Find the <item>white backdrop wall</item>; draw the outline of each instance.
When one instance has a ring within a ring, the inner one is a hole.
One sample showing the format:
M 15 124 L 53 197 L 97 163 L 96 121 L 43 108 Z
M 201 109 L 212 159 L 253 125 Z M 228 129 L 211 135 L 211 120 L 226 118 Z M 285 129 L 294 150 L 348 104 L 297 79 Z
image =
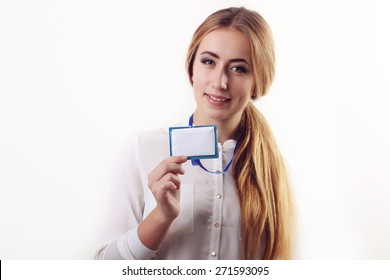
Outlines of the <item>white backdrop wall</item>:
M 268 95 L 256 104 L 269 121 L 290 169 L 299 208 L 301 233 L 301 255 L 303 259 L 390 259 L 390 207 L 388 201 L 390 197 L 389 100 L 389 22 L 384 1 L 323 1 L 317 0 L 279 1 L 180 1 L 72 0 L 44 1 L 0 0 L 0 259 L 92 259 L 96 249 L 107 211 L 107 200 L 113 168 L 122 143 L 130 133 L 169 125 L 189 115 L 195 105 L 184 67 L 186 50 L 194 30 L 206 16 L 218 9 L 230 6 L 242 6 L 259 11 L 269 23 L 273 31 L 276 45 L 277 69 L 275 81 Z

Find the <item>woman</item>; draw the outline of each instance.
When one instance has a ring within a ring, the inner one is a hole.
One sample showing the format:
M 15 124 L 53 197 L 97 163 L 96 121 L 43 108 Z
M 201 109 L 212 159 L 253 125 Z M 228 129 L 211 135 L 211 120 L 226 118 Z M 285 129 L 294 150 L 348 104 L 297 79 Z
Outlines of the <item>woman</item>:
M 264 118 L 251 102 L 266 94 L 274 77 L 274 53 L 272 35 L 266 22 L 258 13 L 242 8 L 230 8 L 218 11 L 208 17 L 195 32 L 187 54 L 187 69 L 197 105 L 189 125 L 203 125 L 216 124 L 218 128 L 219 158 L 202 160 L 205 170 L 191 164 L 185 156 L 169 157 L 168 133 L 166 129 L 141 134 L 134 137 L 125 152 L 113 200 L 112 211 L 103 244 L 95 257 L 102 259 L 286 259 L 292 258 L 293 222 L 293 200 L 285 166 L 269 127 Z M 218 170 L 223 172 L 211 173 Z

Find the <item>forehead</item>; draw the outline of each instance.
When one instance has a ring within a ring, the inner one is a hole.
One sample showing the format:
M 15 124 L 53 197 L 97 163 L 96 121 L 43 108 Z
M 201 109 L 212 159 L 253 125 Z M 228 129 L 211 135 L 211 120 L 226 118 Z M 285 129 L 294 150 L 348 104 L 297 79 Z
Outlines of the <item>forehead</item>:
M 249 41 L 245 34 L 238 30 L 234 28 L 222 28 L 211 31 L 207 34 L 200 43 L 198 53 L 201 53 L 205 51 L 209 51 L 214 53 L 218 55 L 221 59 L 229 59 L 242 58 L 249 62 L 251 53 Z

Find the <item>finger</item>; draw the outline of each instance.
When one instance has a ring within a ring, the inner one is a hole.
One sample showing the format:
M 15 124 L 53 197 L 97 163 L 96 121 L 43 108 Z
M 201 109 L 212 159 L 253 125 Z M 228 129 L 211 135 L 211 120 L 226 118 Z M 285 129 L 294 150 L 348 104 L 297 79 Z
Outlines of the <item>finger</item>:
M 173 156 L 171 157 L 170 157 L 166 159 L 165 160 L 165 161 L 170 162 L 181 164 L 187 161 L 188 159 L 188 157 L 186 156 Z
M 158 195 L 159 191 L 162 190 L 166 190 L 167 188 L 170 190 L 176 190 L 180 189 L 181 180 L 180 180 L 179 176 L 171 173 L 167 173 L 163 178 L 156 182 L 155 182 L 149 186 L 151 188 L 150 189 L 155 196 Z M 169 186 L 171 187 L 173 188 L 169 188 Z
M 162 165 L 162 170 L 164 174 L 164 175 L 168 173 L 179 174 L 183 175 L 185 172 L 182 166 L 182 164 L 174 163 L 168 163 L 164 165 Z
M 176 189 L 179 189 L 180 187 L 181 181 L 179 176 L 175 174 L 171 173 L 166 174 L 160 181 L 163 182 L 171 182 L 175 185 Z
M 170 193 L 172 193 L 177 190 L 177 189 L 176 185 L 171 182 L 163 182 L 165 183 L 160 183 L 158 184 L 159 186 L 155 194 L 154 195 L 156 199 L 156 201 L 161 203 L 165 201 Z
M 169 181 L 170 182 L 164 182 L 162 185 L 162 189 L 161 187 L 162 192 L 166 193 L 169 192 L 173 191 L 178 190 L 177 184 L 176 186 L 173 182 Z
M 163 161 L 158 165 L 149 173 L 148 180 L 151 184 L 152 183 L 159 180 L 168 173 L 181 174 L 182 176 L 185 172 L 183 168 L 182 167 L 182 162 L 187 160 L 187 157 L 172 157 L 168 158 Z
M 175 157 L 170 157 L 161 162 L 159 166 L 162 168 L 163 173 L 167 173 L 184 174 L 184 169 L 182 168 L 182 164 L 188 160 L 188 157 L 184 156 L 173 156 Z

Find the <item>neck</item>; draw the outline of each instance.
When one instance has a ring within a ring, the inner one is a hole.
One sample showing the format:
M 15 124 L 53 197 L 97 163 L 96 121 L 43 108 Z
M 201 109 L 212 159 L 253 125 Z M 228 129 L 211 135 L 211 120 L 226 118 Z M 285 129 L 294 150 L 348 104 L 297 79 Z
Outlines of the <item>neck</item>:
M 230 118 L 226 119 L 214 119 L 208 118 L 203 116 L 197 112 L 194 113 L 193 121 L 195 125 L 217 125 L 218 129 L 218 141 L 222 144 L 228 140 L 231 139 L 236 139 L 238 126 L 240 121 L 240 116 Z

